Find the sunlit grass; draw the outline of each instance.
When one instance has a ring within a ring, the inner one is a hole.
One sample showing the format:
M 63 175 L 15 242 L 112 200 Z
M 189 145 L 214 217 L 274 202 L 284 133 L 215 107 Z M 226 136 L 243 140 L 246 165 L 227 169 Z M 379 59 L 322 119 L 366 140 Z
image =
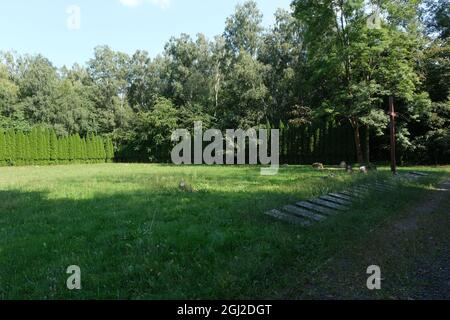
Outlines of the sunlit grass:
M 333 191 L 341 190 L 352 184 L 374 179 L 385 179 L 390 176 L 388 168 L 382 168 L 376 175 L 350 175 L 338 170 L 319 172 L 305 166 L 281 167 L 279 176 L 262 177 L 258 167 L 182 167 L 155 165 L 104 164 L 43 167 L 0 168 L 0 298 L 113 298 L 153 299 L 170 298 L 266 298 L 284 296 L 299 277 L 304 277 L 337 250 L 362 237 L 375 225 L 394 212 L 385 209 L 400 208 L 405 202 L 417 199 L 426 186 L 411 183 L 394 195 L 375 195 L 364 204 L 356 204 L 353 210 L 309 229 L 305 229 L 275 221 L 263 215 L 264 211 Z M 82 291 L 72 293 L 66 289 L 66 267 L 78 264 L 82 270 Z M 449 168 L 415 168 L 433 173 L 428 180 L 430 185 L 440 178 Z M 183 178 L 199 192 L 191 193 L 179 191 L 179 185 Z

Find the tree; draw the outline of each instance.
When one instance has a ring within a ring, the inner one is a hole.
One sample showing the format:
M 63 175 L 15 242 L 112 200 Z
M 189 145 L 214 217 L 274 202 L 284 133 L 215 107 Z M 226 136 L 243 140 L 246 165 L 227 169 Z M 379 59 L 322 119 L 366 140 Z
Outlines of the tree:
M 422 9 L 422 14 L 421 18 L 426 28 L 427 34 L 432 37 L 436 37 L 442 40 L 447 40 L 450 36 L 450 0 L 426 0 Z
M 19 87 L 19 98 L 22 102 L 23 106 L 23 111 L 27 120 L 33 125 L 45 123 L 50 123 L 54 115 L 53 109 L 55 104 L 55 92 L 58 80 L 56 69 L 49 60 L 40 55 L 35 56 L 29 56 L 19 57 L 17 62 L 18 68 L 17 82 Z
M 0 116 L 5 117 L 12 117 L 17 116 L 17 113 L 21 112 L 18 108 L 17 103 L 19 89 L 17 85 L 11 80 L 11 76 L 8 71 L 6 66 L 0 62 Z
M 303 79 L 305 66 L 305 55 L 303 51 L 303 37 L 301 25 L 298 20 L 293 17 L 291 12 L 279 9 L 275 14 L 275 25 L 263 36 L 263 44 L 259 56 L 259 60 L 265 65 L 271 67 L 268 68 L 265 82 L 270 95 L 268 99 L 268 108 L 267 115 L 270 121 L 276 123 L 280 120 L 286 121 L 289 120 L 293 123 L 305 123 L 306 118 L 302 116 L 300 109 L 304 106 L 307 92 L 304 91 Z
M 24 154 L 25 144 L 25 137 L 23 133 L 23 132 L 20 131 L 16 133 L 15 138 L 15 159 L 20 162 L 21 162 L 24 160 L 25 160 Z
M 6 147 L 5 136 L 3 130 L 0 130 L 0 164 L 4 164 L 3 163 L 6 159 Z
M 95 57 L 88 62 L 88 72 L 95 86 L 94 102 L 96 106 L 95 115 L 99 125 L 99 133 L 109 133 L 121 126 L 125 125 L 129 118 L 129 115 L 132 111 L 127 102 L 129 89 L 129 85 L 127 81 L 129 72 L 128 69 L 130 58 L 126 54 L 119 52 L 115 52 L 106 46 L 95 47 Z
M 176 109 L 174 107 L 171 101 L 163 98 L 159 98 L 153 108 L 152 112 L 145 112 L 140 113 L 136 120 L 134 135 L 129 143 L 131 143 L 137 152 L 141 153 L 141 158 L 152 161 L 167 161 L 170 156 L 170 147 L 172 144 L 170 139 L 173 131 L 177 129 L 179 120 Z
M 49 141 L 50 155 L 49 159 L 54 162 L 58 160 L 59 153 L 58 146 L 58 140 L 55 131 L 52 129 L 50 129 L 49 132 Z
M 269 94 L 268 90 L 264 82 L 264 77 L 267 71 L 267 67 L 263 64 L 256 60 L 247 52 L 241 51 L 235 62 L 231 67 L 224 81 L 222 92 L 222 104 L 218 111 L 218 116 L 221 128 L 248 128 L 263 124 L 267 113 L 267 102 Z
M 204 35 L 199 34 L 195 43 L 189 35 L 183 34 L 178 38 L 173 38 L 166 44 L 165 51 L 165 56 L 168 62 L 167 64 L 168 90 L 167 95 L 171 97 L 175 105 L 180 106 L 196 103 L 204 105 L 208 104 L 211 99 L 210 77 L 211 73 L 210 52 L 210 46 L 209 42 Z
M 421 43 L 417 25 L 417 2 L 370 1 L 372 12 L 364 0 L 328 0 L 324 1 L 310 0 L 296 0 L 294 4 L 296 9 L 296 16 L 305 28 L 305 45 L 307 52 L 307 62 L 311 74 L 308 80 L 311 86 L 327 92 L 320 101 L 315 101 L 317 108 L 323 113 L 346 118 L 353 128 L 358 163 L 363 161 L 363 156 L 360 127 L 367 127 L 366 136 L 370 134 L 369 127 L 383 130 L 387 122 L 383 106 L 389 95 L 395 96 L 408 113 L 414 113 L 411 107 L 420 82 L 415 69 L 415 57 L 419 52 Z
M 226 56 L 229 60 L 222 66 L 223 72 L 223 78 L 222 89 L 219 96 L 220 103 L 217 111 L 217 116 L 220 120 L 219 124 L 221 128 L 234 128 L 241 127 L 246 128 L 262 124 L 265 119 L 267 110 L 268 91 L 264 80 L 269 68 L 257 59 L 262 42 L 262 15 L 258 9 L 255 1 L 247 1 L 242 5 L 238 5 L 234 14 L 227 19 L 224 35 L 225 45 L 227 52 Z
M 255 1 L 251 0 L 241 5 L 237 5 L 235 13 L 226 20 L 226 24 L 224 36 L 228 50 L 236 56 L 242 51 L 249 53 L 253 57 L 255 57 L 261 45 L 262 33 L 263 29 L 262 24 L 262 20 L 263 16 L 259 10 Z
M 107 162 L 109 162 L 113 161 L 114 157 L 114 147 L 112 142 L 110 138 L 108 136 L 105 141 L 105 148 L 106 158 Z
M 161 76 L 166 73 L 166 68 L 167 59 L 163 58 L 159 56 L 152 60 L 146 51 L 136 51 L 132 57 L 130 63 L 128 76 L 127 80 L 129 84 L 128 97 L 128 103 L 135 112 L 148 111 L 153 105 L 155 101 L 155 97 L 163 95 L 163 92 L 167 91 L 165 83 Z
M 10 129 L 6 131 L 5 142 L 6 142 L 6 146 L 5 151 L 6 149 L 5 159 L 10 163 L 14 163 L 16 159 L 15 160 L 16 152 L 16 144 L 15 131 L 11 129 Z

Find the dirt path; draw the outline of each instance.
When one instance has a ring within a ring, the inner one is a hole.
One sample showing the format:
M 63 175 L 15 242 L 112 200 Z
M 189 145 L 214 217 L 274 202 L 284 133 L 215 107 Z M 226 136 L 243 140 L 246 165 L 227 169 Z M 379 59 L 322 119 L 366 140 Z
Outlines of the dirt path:
M 450 300 L 450 240 L 440 246 L 437 244 L 438 250 L 437 255 L 433 257 L 427 255 L 418 260 L 417 268 L 415 276 L 423 284 L 417 287 L 414 293 L 415 297 L 419 299 L 441 299 Z M 450 220 L 450 180 L 441 185 L 437 192 L 430 196 L 429 200 L 418 207 L 413 212 L 413 217 L 410 223 L 417 228 L 417 219 L 422 215 L 431 215 L 442 210 L 446 210 L 447 215 L 443 212 L 446 218 Z M 401 228 L 406 226 L 401 223 L 397 227 Z
M 311 281 L 302 299 L 439 299 L 450 300 L 450 181 L 446 181 L 437 188 L 429 192 L 419 206 L 413 206 L 407 210 L 403 218 L 396 221 L 391 221 L 368 236 L 367 240 L 341 253 L 329 261 L 318 273 L 316 278 Z M 382 273 L 382 289 L 371 291 L 367 289 L 367 267 L 373 265 L 380 266 Z

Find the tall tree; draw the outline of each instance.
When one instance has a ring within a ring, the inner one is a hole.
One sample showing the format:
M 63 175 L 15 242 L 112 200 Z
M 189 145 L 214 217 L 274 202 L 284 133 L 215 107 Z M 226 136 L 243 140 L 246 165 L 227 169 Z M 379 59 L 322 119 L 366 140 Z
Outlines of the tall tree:
M 360 128 L 364 126 L 382 130 L 387 122 L 382 104 L 386 97 L 392 95 L 406 105 L 405 110 L 410 113 L 419 82 L 419 77 L 415 70 L 415 57 L 419 52 L 420 45 L 417 19 L 418 1 L 396 1 L 332 0 L 294 0 L 296 16 L 305 28 L 305 40 L 308 62 L 311 73 L 309 80 L 313 86 L 324 88 L 327 93 L 322 101 L 315 101 L 323 112 L 348 119 L 354 130 L 354 137 L 358 162 L 363 163 L 363 155 Z M 367 130 L 366 136 L 371 132 Z
M 251 56 L 255 57 L 261 45 L 262 33 L 263 32 L 262 21 L 263 16 L 258 8 L 257 4 L 254 0 L 250 0 L 241 5 L 237 5 L 235 13 L 226 20 L 226 24 L 224 36 L 228 48 L 236 57 L 242 51 L 248 52 Z
M 227 50 L 227 55 L 230 60 L 223 66 L 224 78 L 220 95 L 221 102 L 217 111 L 221 128 L 242 127 L 246 128 L 256 126 L 265 123 L 268 101 L 268 90 L 265 84 L 265 77 L 268 71 L 267 66 L 258 60 L 258 54 L 261 48 L 262 40 L 262 15 L 257 6 L 255 1 L 247 1 L 242 5 L 238 5 L 234 14 L 227 19 L 224 35 L 225 43 Z
M 96 93 L 94 102 L 96 106 L 95 112 L 99 123 L 99 132 L 104 133 L 108 133 L 113 131 L 119 127 L 126 124 L 129 119 L 131 111 L 128 102 L 129 83 L 127 82 L 128 76 L 129 56 L 124 53 L 114 51 L 107 46 L 95 47 L 94 58 L 88 62 L 88 72 L 96 87 Z
M 259 60 L 269 67 L 265 83 L 270 93 L 268 116 L 270 121 L 275 124 L 281 120 L 285 121 L 290 120 L 298 120 L 298 115 L 293 114 L 293 111 L 297 110 L 305 105 L 305 95 L 303 83 L 305 58 L 303 47 L 303 36 L 301 26 L 297 19 L 293 17 L 291 12 L 280 9 L 275 13 L 275 25 L 264 35 L 262 48 L 259 55 Z

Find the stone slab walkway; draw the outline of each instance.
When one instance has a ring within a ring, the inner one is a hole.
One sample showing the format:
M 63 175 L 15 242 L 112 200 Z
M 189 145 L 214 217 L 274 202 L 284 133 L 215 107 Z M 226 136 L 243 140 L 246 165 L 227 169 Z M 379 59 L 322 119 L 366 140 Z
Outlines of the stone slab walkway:
M 265 214 L 279 220 L 305 227 L 308 227 L 325 220 L 330 216 L 336 215 L 344 212 L 350 209 L 352 205 L 355 201 L 360 201 L 366 197 L 372 192 L 388 192 L 394 190 L 395 187 L 399 185 L 395 178 L 387 181 L 377 182 L 373 184 L 369 184 L 359 185 L 347 190 L 331 193 L 311 200 L 298 202 L 292 205 L 287 205 L 280 209 L 275 209 L 265 212 Z M 419 179 L 429 175 L 421 172 L 411 172 L 397 177 L 413 180 Z

